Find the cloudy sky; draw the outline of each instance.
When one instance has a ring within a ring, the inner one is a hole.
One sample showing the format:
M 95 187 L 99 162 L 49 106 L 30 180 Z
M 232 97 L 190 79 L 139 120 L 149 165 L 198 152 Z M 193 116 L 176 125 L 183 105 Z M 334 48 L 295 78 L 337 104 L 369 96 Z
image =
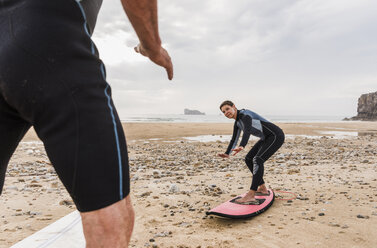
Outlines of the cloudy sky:
M 232 99 L 238 107 L 251 109 L 262 115 L 326 115 L 349 116 L 356 115 L 358 97 L 362 94 L 377 91 L 377 1 L 371 0 L 346 1 L 342 0 L 278 0 L 274 1 L 256 0 L 174 0 L 159 0 L 159 28 L 163 45 L 169 52 L 173 61 L 175 72 L 173 81 L 169 81 L 164 70 L 133 51 L 133 47 L 138 43 L 137 37 L 123 11 L 119 1 L 104 1 L 93 38 L 100 51 L 100 55 L 106 66 L 109 83 L 112 87 L 114 100 L 121 117 L 130 114 L 182 114 L 184 108 L 197 109 L 208 114 L 219 114 L 218 106 L 223 100 Z

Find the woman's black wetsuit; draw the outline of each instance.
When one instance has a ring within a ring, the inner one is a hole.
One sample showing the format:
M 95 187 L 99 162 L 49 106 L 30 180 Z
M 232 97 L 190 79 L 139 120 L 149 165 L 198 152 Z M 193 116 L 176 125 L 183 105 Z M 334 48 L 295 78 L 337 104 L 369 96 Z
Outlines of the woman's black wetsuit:
M 281 147 L 284 142 L 285 136 L 283 131 L 279 127 L 253 112 L 249 110 L 241 109 L 243 110 L 237 110 L 237 117 L 234 126 L 233 135 L 229 145 L 225 153 L 229 155 L 232 149 L 236 147 L 242 129 L 243 135 L 240 146 L 245 147 L 251 134 L 260 138 L 260 139 L 252 148 L 246 156 L 245 161 L 253 176 L 252 183 L 250 189 L 256 191 L 259 185 L 264 184 L 263 176 L 264 172 L 264 162 L 268 159 Z

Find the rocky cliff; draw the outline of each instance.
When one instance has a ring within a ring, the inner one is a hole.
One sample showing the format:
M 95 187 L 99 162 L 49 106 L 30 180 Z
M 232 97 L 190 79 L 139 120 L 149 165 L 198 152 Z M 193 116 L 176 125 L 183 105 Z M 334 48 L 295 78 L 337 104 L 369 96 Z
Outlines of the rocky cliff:
M 377 121 L 377 92 L 373 92 L 375 93 L 370 93 L 361 95 L 358 100 L 357 116 L 351 118 L 351 120 L 360 120 Z
M 184 109 L 184 114 L 187 115 L 204 115 L 206 114 L 197 110 Z

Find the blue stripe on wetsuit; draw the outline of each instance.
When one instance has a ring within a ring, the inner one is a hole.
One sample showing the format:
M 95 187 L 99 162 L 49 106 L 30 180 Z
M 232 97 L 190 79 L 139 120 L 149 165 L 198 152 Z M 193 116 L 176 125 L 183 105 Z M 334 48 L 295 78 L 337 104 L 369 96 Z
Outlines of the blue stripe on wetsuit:
M 116 121 L 115 119 L 114 112 L 113 108 L 111 104 L 111 98 L 107 91 L 109 87 L 108 85 L 107 85 L 104 91 L 104 93 L 107 99 L 107 103 L 109 108 L 113 124 L 116 144 L 118 157 L 119 173 L 119 181 L 120 199 L 123 199 L 123 178 L 122 164 L 119 140 Z M 82 1 L 80 0 L 76 0 L 77 3 L 80 9 L 84 19 L 84 27 L 85 31 L 89 37 L 91 37 L 91 33 L 89 32 L 87 20 L 85 12 L 83 7 L 80 2 Z M 102 63 L 100 69 L 103 79 L 105 80 L 106 75 L 105 77 L 104 67 Z M 91 49 L 93 56 L 95 53 L 94 42 L 91 42 Z

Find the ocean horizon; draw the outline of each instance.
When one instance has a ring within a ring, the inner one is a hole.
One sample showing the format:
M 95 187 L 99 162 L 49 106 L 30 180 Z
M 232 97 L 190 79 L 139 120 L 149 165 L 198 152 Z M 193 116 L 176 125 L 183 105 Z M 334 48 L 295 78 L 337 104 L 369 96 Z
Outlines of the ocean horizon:
M 121 116 L 121 121 L 127 123 L 149 123 L 153 122 L 162 123 L 231 123 L 235 120 L 228 119 L 222 115 L 195 115 L 173 114 L 140 114 L 134 115 Z M 277 122 L 292 123 L 297 122 L 301 123 L 320 122 L 342 122 L 345 116 L 334 116 L 296 115 L 265 115 L 264 117 L 268 120 L 272 122 Z

